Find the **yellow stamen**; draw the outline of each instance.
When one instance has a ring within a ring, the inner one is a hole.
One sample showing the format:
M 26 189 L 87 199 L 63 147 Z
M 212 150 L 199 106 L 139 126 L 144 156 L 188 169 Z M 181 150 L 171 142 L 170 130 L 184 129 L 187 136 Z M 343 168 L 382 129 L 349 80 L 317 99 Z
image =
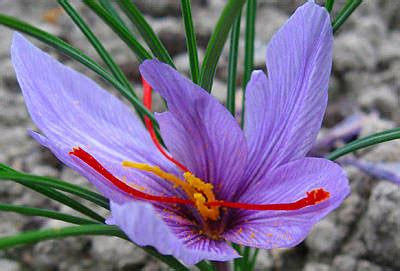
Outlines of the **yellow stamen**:
M 133 168 L 153 173 L 161 178 L 169 181 L 173 184 L 175 188 L 177 187 L 181 187 L 185 192 L 192 200 L 194 199 L 192 196 L 194 192 L 192 188 L 191 188 L 189 184 L 175 176 L 175 175 L 168 173 L 164 171 L 160 168 L 156 166 L 151 166 L 147 164 L 131 162 L 132 161 L 124 161 L 123 160 L 122 165 L 126 167 Z
M 136 169 L 145 171 L 150 172 L 172 183 L 176 189 L 178 187 L 182 188 L 189 198 L 195 202 L 195 205 L 203 219 L 217 220 L 219 217 L 219 206 L 208 207 L 206 204 L 208 202 L 217 201 L 213 192 L 213 184 L 207 183 L 193 175 L 191 172 L 186 172 L 182 175 L 186 181 L 182 180 L 173 174 L 165 172 L 160 168 L 156 166 L 152 166 L 147 164 L 137 163 L 129 161 L 123 161 L 122 164 L 123 166 Z
M 190 186 L 200 193 L 195 193 L 194 195 L 196 207 L 199 211 L 203 218 L 207 219 L 216 220 L 219 218 L 219 207 L 213 206 L 215 207 L 210 207 L 206 206 L 206 203 L 216 201 L 215 196 L 213 192 L 213 185 L 209 183 L 206 183 L 189 172 L 185 172 L 184 177 Z
M 219 212 L 217 212 L 212 208 L 207 207 L 206 204 L 207 201 L 203 194 L 199 193 L 195 193 L 194 195 L 195 201 L 195 205 L 202 217 L 206 219 L 217 220 L 219 216 Z

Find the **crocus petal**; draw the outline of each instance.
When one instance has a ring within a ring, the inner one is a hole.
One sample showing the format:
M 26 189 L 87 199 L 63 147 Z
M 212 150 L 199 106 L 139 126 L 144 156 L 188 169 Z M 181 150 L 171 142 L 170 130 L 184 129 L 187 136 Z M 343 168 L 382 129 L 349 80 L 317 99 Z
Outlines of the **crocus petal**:
M 304 157 L 313 145 L 320 127 L 327 102 L 327 92 L 332 60 L 332 29 L 329 15 L 325 9 L 312 2 L 307 2 L 295 12 L 282 28 L 274 35 L 267 49 L 267 62 L 268 78 L 260 71 L 253 72 L 251 79 L 246 89 L 246 110 L 245 131 L 249 147 L 249 166 L 247 170 L 247 179 L 256 181 L 266 174 L 267 170 L 297 159 Z
M 106 223 L 118 225 L 127 235 L 133 242 L 141 246 L 151 246 L 156 248 L 159 253 L 166 255 L 172 255 L 183 262 L 188 265 L 193 265 L 202 260 L 227 261 L 240 256 L 224 241 L 214 241 L 192 232 L 185 221 L 183 225 L 177 225 L 179 218 L 170 224 L 175 224 L 174 229 L 168 226 L 160 215 L 151 204 L 143 202 L 131 202 L 120 205 L 111 202 L 111 210 L 112 216 Z
M 172 68 L 167 65 L 155 60 L 147 60 L 140 67 L 140 71 L 147 82 L 164 97 L 167 102 L 169 111 L 156 116 L 159 122 L 163 139 L 172 155 L 198 177 L 213 184 L 217 189 L 218 199 L 228 199 L 236 190 L 244 170 L 247 157 L 247 150 L 244 136 L 238 124 L 232 115 L 214 98 L 201 88 L 185 78 Z
M 236 224 L 223 236 L 228 240 L 237 243 L 266 249 L 288 247 L 294 246 L 303 240 L 307 235 L 313 225 L 330 212 L 339 206 L 349 193 L 350 189 L 346 175 L 340 166 L 328 160 L 319 158 L 305 158 L 286 164 L 278 168 L 262 181 L 253 185 L 240 200 L 242 202 L 248 202 L 260 204 L 281 203 L 289 203 L 294 202 L 306 196 L 306 192 L 315 189 L 322 188 L 330 193 L 330 197 L 321 203 L 294 211 L 239 211 L 236 215 Z M 261 194 L 260 191 L 266 191 Z
M 93 175 L 86 170 L 79 170 L 83 166 L 76 164 L 77 160 L 70 157 L 68 153 L 73 147 L 80 146 L 90 153 L 118 177 L 126 176 L 128 180 L 133 180 L 142 186 L 147 181 L 149 188 L 165 193 L 172 186 L 157 178 L 123 168 L 120 163 L 126 159 L 160 166 L 172 172 L 176 171 L 175 167 L 160 155 L 154 146 L 146 130 L 132 111 L 125 105 L 113 96 L 101 88 L 93 81 L 81 74 L 63 65 L 34 46 L 19 34 L 14 34 L 11 52 L 13 64 L 30 114 L 36 125 L 46 135 L 39 142 L 50 148 L 62 162 L 77 170 L 97 186 L 99 181 L 93 179 Z M 104 187 L 98 187 L 104 193 Z

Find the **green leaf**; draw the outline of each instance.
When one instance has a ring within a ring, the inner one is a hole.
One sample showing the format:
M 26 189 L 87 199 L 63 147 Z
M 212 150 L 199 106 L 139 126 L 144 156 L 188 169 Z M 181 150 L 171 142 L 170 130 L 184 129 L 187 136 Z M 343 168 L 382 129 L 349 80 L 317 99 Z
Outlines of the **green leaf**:
M 197 44 L 195 31 L 193 22 L 192 17 L 190 0 L 181 0 L 181 4 L 182 16 L 185 29 L 186 39 L 186 43 L 188 51 L 190 67 L 192 81 L 197 84 L 199 75 L 199 62 L 197 50 Z
M 46 186 L 38 185 L 38 183 L 43 177 L 29 175 L 25 175 L 18 172 L 12 169 L 7 170 L 7 167 L 1 167 L 7 171 L 0 172 L 0 179 L 4 181 L 12 180 L 17 182 L 37 192 L 63 204 L 69 207 L 98 221 L 102 222 L 106 219 L 99 215 L 95 212 L 83 205 L 77 201 L 67 196 L 66 195 Z
M 87 216 L 100 222 L 104 222 L 105 220 L 104 218 L 92 210 L 75 200 L 69 197 L 64 194 L 52 189 L 37 185 L 27 184 L 23 185 L 27 187 L 58 202 L 71 208 Z
M 23 185 L 28 185 L 26 184 L 35 185 L 39 185 L 46 188 L 52 188 L 66 192 L 77 196 L 87 200 L 91 202 L 108 210 L 109 206 L 108 199 L 97 193 L 80 186 L 76 185 L 54 178 L 27 174 L 14 171 L 15 172 L 0 172 L 0 180 L 6 181 L 10 180 L 15 181 Z
M 95 236 L 99 235 L 108 236 L 115 236 L 129 241 L 129 239 L 118 227 L 109 225 L 100 224 L 98 225 L 84 225 L 67 227 L 56 229 L 49 229 L 26 232 L 17 235 L 0 238 L 0 249 L 5 249 L 17 246 L 36 243 L 42 241 L 69 237 L 84 236 Z M 140 247 L 149 254 L 164 262 L 175 270 L 187 271 L 189 270 L 174 258 L 170 256 L 161 255 L 152 248 L 146 247 Z
M 229 58 L 228 67 L 228 82 L 227 101 L 226 106 L 229 111 L 235 117 L 235 113 L 236 105 L 235 107 L 236 93 L 236 88 L 237 70 L 238 52 L 240 32 L 241 16 L 241 11 L 240 11 L 234 23 L 233 27 L 231 31 L 230 44 Z
M 37 39 L 54 48 L 58 51 L 81 63 L 99 75 L 118 90 L 121 94 L 129 100 L 138 111 L 146 115 L 155 123 L 157 123 L 152 113 L 145 108 L 141 102 L 135 97 L 120 83 L 110 74 L 80 50 L 73 47 L 59 38 L 29 24 L 13 17 L 2 14 L 0 14 L 0 24 L 10 28 L 27 34 Z
M 66 222 L 74 224 L 98 224 L 99 222 L 67 214 L 61 213 L 56 211 L 30 207 L 14 205 L 6 204 L 1 204 L 0 202 L 0 211 L 5 212 L 14 212 L 20 214 L 31 216 L 37 216 L 49 218 Z
M 114 31 L 125 43 L 138 58 L 141 61 L 148 59 L 152 57 L 147 51 L 137 40 L 133 34 L 127 29 L 125 25 L 121 24 L 119 20 L 114 17 L 105 9 L 94 0 L 83 0 L 84 3 L 94 12 Z
M 258 255 L 260 251 L 260 249 L 255 248 L 253 252 L 253 254 L 250 261 L 249 270 L 254 270 L 254 269 Z
M 251 270 L 249 269 L 248 268 L 249 258 L 251 250 L 251 248 L 246 246 L 247 247 L 244 247 L 242 256 L 241 269 L 242 271 L 247 270 Z
M 327 159 L 334 160 L 344 155 L 358 150 L 364 148 L 391 140 L 400 139 L 400 128 L 395 128 L 382 132 L 373 134 L 364 138 L 359 139 L 352 142 L 332 152 L 326 156 Z
M 249 81 L 254 64 L 254 52 L 255 30 L 255 24 L 256 16 L 257 0 L 247 0 L 246 9 L 246 19 L 245 42 L 245 47 L 244 70 L 243 89 L 246 86 L 248 81 Z
M 199 80 L 199 85 L 209 92 L 211 91 L 213 80 L 215 73 L 216 67 L 226 41 L 228 37 L 229 32 L 236 18 L 239 14 L 241 9 L 245 2 L 245 0 L 228 0 L 217 23 L 210 39 L 208 43 L 203 62 L 201 68 Z
M 326 0 L 325 5 L 325 7 L 329 13 L 332 11 L 334 4 L 335 0 Z
M 122 71 L 104 47 L 81 17 L 76 11 L 70 4 L 68 0 L 58 0 L 59 3 L 86 37 L 102 59 L 109 69 L 114 77 L 133 95 L 131 96 L 137 97 L 130 84 L 128 80 Z
M 203 261 L 197 264 L 196 265 L 197 268 L 202 271 L 215 271 L 215 269 L 212 264 L 209 263 L 205 261 Z
M 0 163 L 0 171 L 5 171 L 10 172 L 17 173 L 19 172 L 10 167 L 2 163 Z
M 125 23 L 120 16 L 113 6 L 111 2 L 108 0 L 99 0 L 100 5 L 106 10 L 110 13 L 110 15 L 116 19 L 119 23 L 120 25 L 124 27 L 129 31 L 129 30 Z
M 241 264 L 242 258 L 237 258 L 235 259 L 234 260 L 234 271 L 240 271 L 241 269 Z M 233 243 L 232 242 L 232 247 L 236 250 L 239 255 L 243 254 L 242 253 L 242 249 L 240 245 Z
M 242 129 L 244 125 L 245 107 L 246 86 L 250 79 L 251 73 L 253 69 L 254 63 L 254 51 L 255 29 L 255 22 L 256 16 L 257 0 L 247 0 L 246 13 L 246 21 L 245 44 L 245 51 L 244 68 L 243 83 L 242 87 L 243 91 L 242 102 L 241 123 Z
M 348 0 L 344 6 L 339 12 L 332 24 L 334 34 L 335 33 L 336 33 L 343 24 L 349 17 L 353 12 L 362 2 L 362 0 Z
M 114 226 L 99 224 L 100 225 L 85 225 L 75 226 L 53 229 L 49 229 L 33 231 L 22 233 L 17 235 L 0 238 L 0 249 L 5 249 L 20 245 L 25 245 L 47 240 L 69 237 L 75 236 L 90 235 L 97 235 L 116 236 L 125 239 L 127 239 L 125 235 L 118 227 Z
M 161 61 L 168 64 L 174 68 L 174 65 L 172 59 L 167 50 L 155 33 L 149 24 L 141 13 L 137 8 L 132 2 L 131 0 L 117 0 L 117 2 L 123 11 L 132 23 L 140 33 L 146 43 L 156 57 Z

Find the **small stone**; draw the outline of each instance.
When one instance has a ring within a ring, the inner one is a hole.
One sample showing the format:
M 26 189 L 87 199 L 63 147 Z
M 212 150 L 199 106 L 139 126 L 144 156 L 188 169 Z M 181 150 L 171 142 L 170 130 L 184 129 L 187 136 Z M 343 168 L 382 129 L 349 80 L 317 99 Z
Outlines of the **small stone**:
M 377 110 L 381 113 L 383 117 L 389 118 L 393 116 L 394 112 L 396 112 L 398 105 L 400 101 L 394 89 L 386 85 L 383 85 L 378 87 L 371 87 L 363 90 L 363 94 L 359 98 L 359 103 L 361 107 L 370 110 Z
M 159 37 L 170 54 L 172 56 L 173 56 L 186 51 L 186 39 L 184 33 L 185 33 L 182 24 L 180 23 L 180 19 L 175 18 L 171 17 L 165 17 L 167 18 L 156 19 L 152 19 L 151 23 L 153 27 L 155 32 Z
M 162 16 L 170 15 L 179 16 L 180 14 L 180 2 L 175 0 L 134 0 L 133 2 L 136 4 L 140 11 L 157 17 Z
M 213 82 L 212 92 L 211 92 L 213 96 L 217 98 L 221 103 L 225 102 L 227 97 L 226 98 L 227 92 L 227 87 L 226 83 L 217 79 Z
M 357 267 L 356 271 L 383 271 L 383 269 L 377 265 L 374 264 L 365 260 L 361 260 L 357 263 Z
M 329 271 L 330 269 L 329 265 L 324 264 L 320 263 L 316 263 L 311 262 L 307 263 L 303 270 L 306 271 Z
M 365 116 L 363 120 L 363 123 L 361 131 L 359 137 L 361 138 L 372 134 L 375 133 L 394 128 L 396 125 L 394 122 L 386 119 L 381 118 L 378 114 L 374 113 Z
M 89 186 L 89 181 L 85 178 L 70 168 L 66 167 L 63 167 L 61 171 L 60 178 L 61 179 L 67 182 L 68 182 L 81 186 Z
M 14 261 L 6 259 L 0 259 L 0 270 L 5 271 L 19 271 L 20 269 L 20 267 L 18 263 Z
M 54 168 L 49 166 L 41 165 L 36 165 L 32 170 L 32 174 L 43 176 L 53 177 L 58 175 L 58 171 Z
M 333 63 L 335 70 L 339 71 L 344 72 L 351 69 L 372 69 L 376 66 L 377 60 L 377 51 L 366 38 L 360 35 L 356 35 L 355 33 L 349 32 L 337 37 L 334 44 L 334 59 Z
M 343 227 L 343 226 L 347 228 L 348 229 L 353 226 L 357 221 L 358 223 L 359 218 L 363 213 L 365 210 L 366 200 L 362 198 L 358 194 L 353 192 L 346 199 L 342 204 L 338 210 L 337 213 L 336 220 L 337 218 L 339 224 Z
M 337 66 L 336 68 L 334 64 L 333 68 L 336 72 L 340 74 L 343 81 L 341 85 L 341 89 L 340 89 L 342 96 L 344 91 L 350 94 L 344 98 L 347 100 L 342 102 L 348 102 L 355 101 L 351 105 L 353 108 L 353 110 L 357 109 L 357 104 L 358 96 L 363 95 L 363 90 L 367 88 L 371 88 L 373 86 L 377 86 L 382 84 L 382 78 L 379 74 L 355 69 L 351 69 L 347 71 L 342 70 L 336 70 Z M 354 94 L 357 93 L 357 95 Z
M 397 162 L 399 161 L 400 153 L 400 141 L 396 140 L 392 140 L 394 141 L 389 141 L 382 144 L 377 145 L 372 148 L 362 157 L 369 161 L 376 162 Z
M 129 242 L 113 237 L 101 237 L 94 238 L 92 244 L 91 254 L 97 262 L 103 266 L 110 266 L 110 269 L 114 265 L 118 266 L 119 269 L 124 270 L 134 270 L 142 266 L 146 263 L 146 255 L 143 250 L 137 247 L 133 244 Z M 105 268 L 104 270 L 110 270 L 106 268 Z
M 185 52 L 184 52 L 174 56 L 174 62 L 176 67 L 179 72 L 183 73 L 189 77 L 190 77 L 190 71 L 189 58 L 187 53 Z M 200 48 L 199 47 L 198 53 L 198 57 L 199 59 L 203 59 L 204 55 L 204 51 Z
M 356 259 L 350 256 L 346 255 L 339 255 L 334 258 L 332 265 L 332 269 L 336 271 L 356 271 L 357 261 Z
M 27 219 L 27 217 L 25 217 L 21 218 L 21 216 L 17 214 L 5 212 L 0 212 L 0 222 L 1 220 L 0 227 L 0 238 L 6 236 L 18 234 L 22 229 L 24 224 Z
M 274 260 L 271 253 L 267 250 L 260 250 L 257 259 L 254 269 L 256 271 L 263 271 L 271 269 L 274 267 Z
M 366 17 L 362 17 L 358 18 L 356 27 L 354 31 L 357 36 L 363 37 L 376 49 L 381 45 L 382 41 L 386 39 L 387 35 L 387 29 L 384 24 L 380 16 L 368 16 Z
M 398 207 L 400 204 L 400 189 L 398 185 L 386 182 L 380 182 L 373 190 L 369 201 L 368 212 L 367 210 L 365 221 L 362 226 L 363 230 L 363 239 L 365 242 L 367 250 L 376 263 L 392 266 L 400 268 L 400 210 Z
M 35 245 L 31 255 L 34 258 L 32 270 L 54 270 L 65 271 L 74 270 L 74 265 L 80 266 L 84 271 L 87 264 L 87 256 L 90 245 L 90 237 L 83 237 L 75 238 L 76 237 L 64 239 L 44 241 Z
M 306 244 L 309 249 L 313 250 L 316 254 L 321 255 L 329 255 L 333 253 L 338 246 L 343 234 L 340 230 L 334 223 L 329 220 L 325 219 L 316 224 L 309 235 L 306 240 Z
M 280 10 L 273 7 L 260 7 L 257 13 L 257 18 L 268 18 L 268 20 L 256 20 L 256 29 L 254 49 L 254 66 L 258 68 L 265 68 L 266 52 L 267 44 L 271 39 L 273 35 L 284 23 L 288 19 L 288 15 Z M 243 50 L 245 48 L 240 48 Z
M 380 62 L 386 65 L 388 65 L 395 60 L 400 60 L 400 31 L 396 31 L 390 34 L 386 42 L 383 42 L 379 49 L 379 58 Z

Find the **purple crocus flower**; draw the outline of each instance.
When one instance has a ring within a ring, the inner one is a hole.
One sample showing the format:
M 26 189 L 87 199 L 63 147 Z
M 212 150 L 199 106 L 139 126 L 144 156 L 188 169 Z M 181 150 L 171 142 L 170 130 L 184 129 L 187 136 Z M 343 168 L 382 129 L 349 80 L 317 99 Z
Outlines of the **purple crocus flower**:
M 171 156 L 189 170 L 185 172 L 157 150 L 144 126 L 130 109 L 87 77 L 61 64 L 31 44 L 19 34 L 15 34 L 12 47 L 12 60 L 31 117 L 43 134 L 32 132 L 32 136 L 40 143 L 51 150 L 61 161 L 84 176 L 111 201 L 111 216 L 107 223 L 118 225 L 137 245 L 155 247 L 160 253 L 174 256 L 190 266 L 202 260 L 228 261 L 239 256 L 229 242 L 265 249 L 291 247 L 301 242 L 316 222 L 340 205 L 349 192 L 348 181 L 342 169 L 336 164 L 325 159 L 305 157 L 315 141 L 326 108 L 328 83 L 331 68 L 332 32 L 329 16 L 325 9 L 312 2 L 302 5 L 274 37 L 267 48 L 267 63 L 268 77 L 261 71 L 254 71 L 246 90 L 246 105 L 245 128 L 243 132 L 234 118 L 216 99 L 168 66 L 156 60 L 147 60 L 140 67 L 142 77 L 167 101 L 168 111 L 156 115 L 163 139 Z

